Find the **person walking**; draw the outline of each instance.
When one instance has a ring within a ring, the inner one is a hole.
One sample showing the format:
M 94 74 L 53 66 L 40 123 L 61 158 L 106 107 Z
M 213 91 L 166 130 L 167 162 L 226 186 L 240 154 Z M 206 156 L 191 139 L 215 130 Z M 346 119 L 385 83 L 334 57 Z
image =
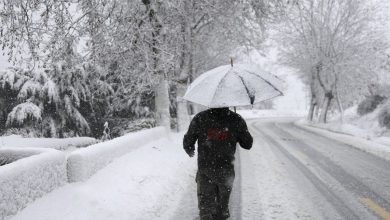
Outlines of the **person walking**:
M 183 147 L 187 154 L 192 158 L 195 154 L 195 143 L 198 142 L 198 170 L 196 176 L 198 204 L 200 220 L 215 220 L 226 219 L 230 217 L 229 208 L 229 200 L 235 176 L 233 161 L 237 143 L 243 148 L 248 150 L 252 147 L 253 139 L 248 130 L 245 120 L 238 114 L 229 110 L 229 108 L 212 108 L 199 113 L 192 119 L 188 130 L 183 139 Z

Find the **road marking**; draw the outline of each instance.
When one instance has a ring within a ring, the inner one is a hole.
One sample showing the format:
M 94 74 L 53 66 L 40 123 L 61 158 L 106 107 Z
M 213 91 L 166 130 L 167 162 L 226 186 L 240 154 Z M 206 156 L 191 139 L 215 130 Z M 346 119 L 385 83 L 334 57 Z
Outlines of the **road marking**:
M 379 205 L 370 199 L 368 198 L 360 198 L 360 202 L 362 203 L 373 211 L 378 215 L 384 220 L 390 220 L 390 212 L 383 208 Z

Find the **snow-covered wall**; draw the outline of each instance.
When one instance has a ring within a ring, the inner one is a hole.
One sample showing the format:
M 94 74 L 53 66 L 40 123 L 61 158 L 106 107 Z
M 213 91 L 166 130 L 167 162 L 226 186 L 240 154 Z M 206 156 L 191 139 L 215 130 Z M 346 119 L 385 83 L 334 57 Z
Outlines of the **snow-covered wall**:
M 0 148 L 0 158 L 8 158 L 8 163 L 0 167 L 0 219 L 4 219 L 8 216 L 15 214 L 29 203 L 67 182 L 66 163 L 66 159 L 65 154 L 59 151 L 50 149 L 30 148 Z
M 7 147 L 30 148 L 50 148 L 58 150 L 67 150 L 71 148 L 82 147 L 86 146 L 91 145 L 97 142 L 97 140 L 93 138 L 89 137 L 84 137 L 62 138 L 24 138 L 18 135 L 12 135 L 8 136 L 0 136 L 0 147 Z
M 118 157 L 122 156 L 127 153 L 135 149 L 152 141 L 154 141 L 167 136 L 167 130 L 162 127 L 159 127 L 128 134 L 109 141 L 100 143 L 72 152 L 68 157 L 67 161 L 68 178 L 69 182 L 83 181 L 87 179 Z

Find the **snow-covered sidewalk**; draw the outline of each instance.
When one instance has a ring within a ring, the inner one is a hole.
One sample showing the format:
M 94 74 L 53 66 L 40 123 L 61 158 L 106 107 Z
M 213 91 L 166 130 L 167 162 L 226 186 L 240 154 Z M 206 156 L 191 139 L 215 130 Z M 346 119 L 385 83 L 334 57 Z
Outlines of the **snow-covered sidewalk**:
M 73 220 L 124 219 L 169 219 L 176 211 L 177 206 L 172 204 L 179 202 L 182 195 L 186 192 L 189 179 L 193 179 L 196 167 L 196 160 L 188 158 L 181 146 L 181 140 L 182 134 L 171 134 L 170 136 L 150 143 L 127 154 L 117 159 L 84 182 L 68 184 L 37 200 L 11 219 L 56 219 Z

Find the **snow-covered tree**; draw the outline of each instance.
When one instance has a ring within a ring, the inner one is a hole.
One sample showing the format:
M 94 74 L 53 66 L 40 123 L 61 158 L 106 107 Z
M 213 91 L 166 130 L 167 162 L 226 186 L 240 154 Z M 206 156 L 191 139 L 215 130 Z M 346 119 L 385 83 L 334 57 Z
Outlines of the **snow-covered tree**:
M 81 68 L 69 69 L 61 65 L 40 71 L 26 71 L 14 68 L 0 74 L 1 88 L 4 95 L 1 105 L 9 107 L 3 109 L 3 118 L 7 114 L 6 127 L 18 127 L 33 126 L 37 136 L 61 137 L 71 135 L 88 135 L 90 131 L 89 125 L 84 117 L 80 112 L 87 113 L 85 106 L 89 106 L 90 92 L 85 84 L 86 78 Z
M 238 46 L 257 45 L 264 35 L 264 19 L 276 12 L 285 1 L 281 0 L 210 1 L 148 0 L 131 1 L 115 0 L 45 1 L 18 1 L 6 0 L 0 3 L 0 21 L 3 25 L 0 35 L 0 43 L 14 62 L 20 61 L 25 63 L 24 67 L 36 74 L 42 70 L 46 75 L 45 80 L 38 81 L 29 79 L 23 91 L 11 90 L 21 97 L 16 98 L 12 108 L 6 110 L 7 115 L 16 104 L 24 103 L 28 99 L 42 109 L 42 123 L 50 129 L 51 135 L 61 130 L 61 135 L 89 133 L 90 128 L 101 128 L 103 121 L 117 117 L 133 119 L 141 117 L 154 117 L 160 125 L 169 127 L 170 121 L 169 107 L 177 106 L 180 118 L 188 118 L 187 106 L 185 103 L 170 105 L 169 88 L 177 88 L 178 97 L 183 95 L 188 83 L 202 71 L 228 62 L 231 51 Z M 92 130 L 92 133 L 101 135 L 101 131 Z M 32 95 L 39 87 L 42 92 Z M 47 112 L 57 112 L 52 115 Z
M 178 102 L 177 106 L 179 130 L 187 128 L 189 123 L 188 108 L 187 104 L 184 100 L 180 99 L 184 94 L 189 83 L 202 72 L 220 65 L 230 63 L 230 57 L 233 51 L 240 47 L 259 47 L 265 36 L 265 26 L 266 20 L 280 13 L 279 10 L 284 6 L 283 1 L 224 1 L 220 0 L 214 1 L 191 1 L 181 1 L 177 6 L 180 28 L 181 39 L 179 39 L 179 64 L 176 78 Z
M 283 31 L 284 51 L 289 64 L 299 69 L 304 75 L 311 92 L 312 98 L 309 118 L 312 119 L 315 107 L 320 105 L 321 111 L 320 122 L 326 122 L 327 114 L 333 99 L 336 99 L 339 110 L 343 113 L 343 103 L 347 103 L 360 95 L 362 90 L 366 90 L 369 81 L 375 74 L 375 69 L 378 65 L 378 58 L 383 50 L 387 48 L 387 43 L 385 42 L 374 16 L 375 10 L 366 1 L 356 0 L 343 1 L 339 0 L 316 0 L 314 1 L 297 1 L 286 16 L 286 25 Z

